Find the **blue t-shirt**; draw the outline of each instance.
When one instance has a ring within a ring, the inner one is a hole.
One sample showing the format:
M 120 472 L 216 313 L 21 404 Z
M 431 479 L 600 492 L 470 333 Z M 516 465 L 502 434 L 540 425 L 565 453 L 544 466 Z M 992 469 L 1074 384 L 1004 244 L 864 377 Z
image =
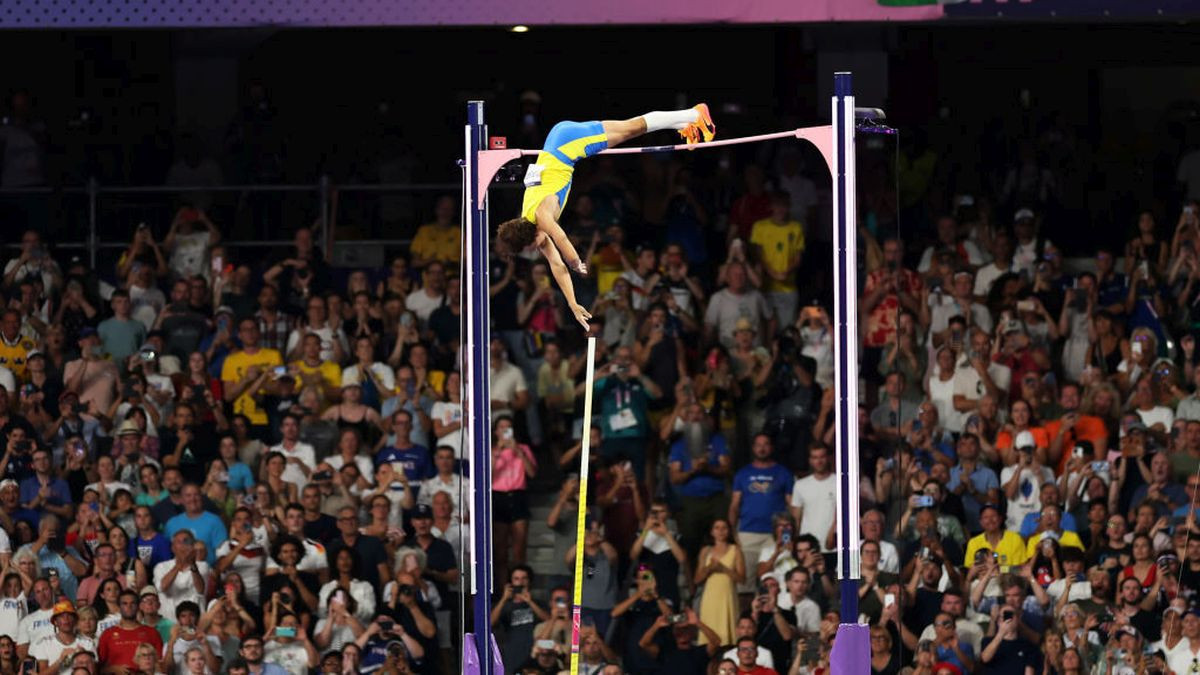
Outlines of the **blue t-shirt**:
M 724 492 L 724 481 L 706 472 L 695 476 L 674 489 L 680 496 L 697 497 L 706 497 Z M 729 455 L 725 440 L 721 434 L 715 433 L 711 438 L 708 447 L 707 457 L 709 468 L 718 466 L 720 457 Z M 684 440 L 680 439 L 673 443 L 670 449 L 669 462 L 680 462 L 681 470 L 686 472 L 692 470 L 692 459 Z
M 751 464 L 744 467 L 734 476 L 733 491 L 742 493 L 737 531 L 759 533 L 770 533 L 772 529 L 772 518 L 774 514 L 787 511 L 787 499 L 791 492 L 794 482 L 792 475 L 786 468 L 776 462 L 768 467 L 757 467 Z
M 997 475 L 992 469 L 981 466 L 977 466 L 969 478 L 976 493 L 984 494 L 993 489 L 999 489 L 999 481 Z M 972 532 L 980 530 L 979 513 L 982 505 L 975 496 L 965 492 L 960 496 L 966 516 L 967 529 Z M 962 467 L 960 463 L 950 469 L 950 476 L 945 489 L 952 492 L 957 489 L 962 479 Z
M 171 539 L 179 530 L 187 529 L 191 531 L 195 539 L 203 542 L 207 549 L 206 562 L 211 566 L 215 564 L 216 557 L 215 553 L 217 549 L 228 537 L 227 529 L 219 517 L 207 511 L 203 511 L 200 515 L 193 519 L 185 513 L 181 513 L 171 518 L 167 522 L 165 530 L 166 538 Z
M 64 480 L 55 478 L 50 481 L 51 495 L 47 500 L 48 504 L 58 506 L 67 505 L 73 503 L 68 485 Z M 41 485 L 36 474 L 22 481 L 19 486 L 19 503 L 26 504 L 32 502 L 39 492 Z
M 241 462 L 236 462 L 228 467 L 228 473 L 229 477 L 228 486 L 229 490 L 242 491 L 247 491 L 255 486 L 255 482 L 252 473 L 247 465 Z
M 141 560 L 148 570 L 153 570 L 154 566 L 159 563 L 173 558 L 169 540 L 161 534 L 155 533 L 153 537 L 147 540 L 137 536 L 130 540 L 128 554 L 131 558 L 135 557 Z
M 414 445 L 406 449 L 399 449 L 390 446 L 382 449 L 375 457 L 375 466 L 378 467 L 385 463 L 398 463 L 402 465 L 409 480 L 417 483 L 435 475 L 429 450 L 422 445 Z
M 958 667 L 961 672 L 967 672 L 967 667 L 958 657 L 954 650 L 946 647 L 938 646 L 936 650 L 937 661 L 941 662 L 950 663 Z M 973 650 L 970 644 L 959 640 L 959 648 L 964 655 L 974 660 L 974 655 Z
M 1027 539 L 1034 534 L 1037 529 L 1040 518 L 1040 513 L 1028 513 L 1024 517 L 1020 526 L 1019 534 L 1023 538 Z M 1061 515 L 1061 529 L 1066 531 L 1079 532 L 1076 528 L 1076 522 L 1072 514 L 1064 511 Z

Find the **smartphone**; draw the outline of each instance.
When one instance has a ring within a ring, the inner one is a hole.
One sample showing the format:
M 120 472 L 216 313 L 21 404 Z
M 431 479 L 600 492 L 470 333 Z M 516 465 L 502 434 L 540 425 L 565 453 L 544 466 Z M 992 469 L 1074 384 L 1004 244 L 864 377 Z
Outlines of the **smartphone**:
M 668 622 L 672 625 L 678 624 L 684 622 L 686 619 L 686 615 L 682 613 L 678 613 L 668 616 Z
M 213 256 L 211 259 L 211 270 L 214 275 L 219 275 L 222 270 L 224 265 L 222 256 Z
M 1110 466 L 1109 462 L 1105 461 L 1094 461 L 1090 463 L 1093 471 L 1098 473 L 1105 472 L 1109 471 Z
M 1073 450 L 1072 454 L 1074 458 L 1081 458 L 1081 459 L 1086 457 L 1086 451 L 1084 447 L 1080 446 L 1076 446 Z
M 394 626 L 394 620 L 387 618 L 381 618 L 378 622 L 380 629 L 385 632 L 392 630 Z
M 787 545 L 791 543 L 792 539 L 792 533 L 790 529 L 782 531 L 781 538 L 781 544 Z
M 918 495 L 914 501 L 915 508 L 932 508 L 934 505 L 934 497 L 927 495 Z
M 272 374 L 274 378 L 278 378 L 283 376 L 287 374 L 287 366 L 277 366 L 273 368 Z
M 514 437 L 514 431 L 512 427 L 506 427 L 501 434 L 501 438 L 504 440 L 512 440 Z
M 890 593 L 886 593 L 884 596 L 884 606 L 885 608 L 895 604 L 896 598 L 894 594 Z
M 1036 310 L 1036 303 L 1032 300 L 1020 300 L 1016 303 L 1016 307 L 1018 311 L 1027 312 L 1031 312 Z

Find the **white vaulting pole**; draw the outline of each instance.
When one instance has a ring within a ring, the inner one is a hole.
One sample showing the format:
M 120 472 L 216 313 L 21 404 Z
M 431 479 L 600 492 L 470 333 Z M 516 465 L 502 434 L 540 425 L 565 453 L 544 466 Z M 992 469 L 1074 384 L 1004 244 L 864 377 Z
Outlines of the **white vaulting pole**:
M 586 533 L 587 495 L 589 470 L 590 438 L 592 419 L 592 407 L 594 380 L 595 350 L 596 337 L 588 337 L 582 434 L 581 443 L 580 485 L 578 501 L 577 522 L 577 540 L 575 552 L 570 674 L 578 675 L 579 663 L 582 590 L 584 557 L 584 542 Z

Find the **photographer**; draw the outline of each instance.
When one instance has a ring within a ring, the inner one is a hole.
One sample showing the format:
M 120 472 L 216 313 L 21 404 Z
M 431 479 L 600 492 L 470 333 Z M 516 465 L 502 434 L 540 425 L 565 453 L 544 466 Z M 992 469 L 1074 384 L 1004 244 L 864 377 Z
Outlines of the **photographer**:
M 701 622 L 695 612 L 689 607 L 683 614 L 661 614 L 640 638 L 638 645 L 642 651 L 658 662 L 660 672 L 669 673 L 693 673 L 704 672 L 710 658 L 716 654 L 721 642 L 720 638 L 708 626 Z M 661 638 L 658 633 L 667 626 L 671 626 L 671 635 L 669 639 Z M 706 645 L 696 645 L 696 638 L 699 633 L 703 633 L 706 639 Z
M 420 664 L 425 657 L 425 653 L 421 643 L 410 634 L 388 614 L 381 613 L 376 618 L 356 640 L 354 644 L 360 647 L 363 653 L 360 669 L 361 673 L 386 672 L 388 667 L 395 668 L 399 662 Z
M 995 634 L 980 654 L 980 660 L 986 667 L 988 672 L 1030 672 L 1037 667 L 1040 653 L 1035 645 L 1019 635 L 1016 611 L 1008 606 L 1001 610 L 999 620 L 994 626 Z
M 551 615 L 532 598 L 533 573 L 530 568 L 522 564 L 513 567 L 509 573 L 509 583 L 505 584 L 502 595 L 495 603 L 491 612 L 490 623 L 493 628 L 502 627 L 504 638 L 498 638 L 506 672 L 517 668 L 530 655 L 534 641 L 534 632 L 537 621 L 547 621 Z

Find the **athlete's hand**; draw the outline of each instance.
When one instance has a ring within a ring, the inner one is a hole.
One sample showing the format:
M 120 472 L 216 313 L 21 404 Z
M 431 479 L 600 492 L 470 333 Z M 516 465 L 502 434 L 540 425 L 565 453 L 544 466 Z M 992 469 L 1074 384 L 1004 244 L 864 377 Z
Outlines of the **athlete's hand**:
M 582 306 L 576 303 L 571 305 L 571 310 L 577 321 L 583 328 L 586 332 L 589 328 L 588 320 L 592 318 L 592 315 Z
M 588 269 L 586 264 L 581 258 L 567 263 L 568 267 L 582 276 L 588 276 Z

